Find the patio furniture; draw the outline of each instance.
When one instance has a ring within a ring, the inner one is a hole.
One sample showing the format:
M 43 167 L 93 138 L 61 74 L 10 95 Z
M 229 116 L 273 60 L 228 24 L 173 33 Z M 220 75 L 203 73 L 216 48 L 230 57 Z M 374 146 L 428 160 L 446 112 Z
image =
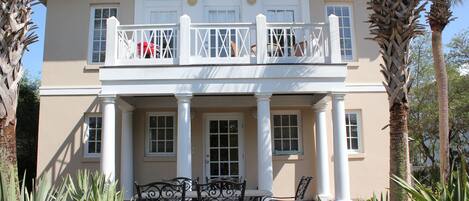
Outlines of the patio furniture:
M 137 190 L 137 201 L 152 201 L 163 200 L 168 201 L 185 200 L 186 187 L 186 183 L 179 184 L 164 182 L 154 182 L 147 184 L 143 185 L 139 185 L 135 182 L 135 186 Z
M 310 176 L 302 176 L 296 190 L 295 196 L 293 197 L 271 197 L 267 199 L 272 200 L 295 200 L 293 201 L 303 200 L 307 189 L 312 179 L 312 177 Z
M 172 179 L 166 180 L 163 181 L 165 182 L 174 183 L 179 185 L 184 184 L 185 184 L 185 188 L 187 192 L 188 191 L 195 190 L 195 186 L 199 183 L 199 179 L 198 177 L 194 179 L 189 178 L 185 177 L 177 177 Z
M 217 181 L 206 184 L 196 184 L 197 193 L 197 197 L 198 201 L 211 201 L 215 200 L 219 201 L 223 200 L 224 201 L 242 201 L 244 200 L 246 185 L 246 181 L 241 182 L 241 183 L 229 181 Z
M 205 182 L 208 183 L 219 181 L 228 181 L 241 183 L 243 180 L 243 178 L 241 177 L 221 177 L 211 178 L 205 177 Z
M 137 53 L 141 58 L 143 54 L 144 55 L 143 57 L 146 58 L 158 57 L 159 55 L 159 47 L 152 42 L 144 42 L 142 43 L 138 43 L 137 46 Z

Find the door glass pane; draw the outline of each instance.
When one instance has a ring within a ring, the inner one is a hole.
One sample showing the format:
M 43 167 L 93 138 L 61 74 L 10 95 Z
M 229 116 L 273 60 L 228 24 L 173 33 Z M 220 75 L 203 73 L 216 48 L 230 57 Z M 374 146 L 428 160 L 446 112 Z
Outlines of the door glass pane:
M 228 145 L 228 135 L 220 135 L 220 147 L 227 147 Z
M 217 163 L 213 163 L 211 164 L 210 165 L 210 174 L 213 176 L 219 175 L 219 164 Z
M 210 135 L 210 147 L 218 147 L 218 135 Z
M 228 149 L 220 149 L 220 161 L 228 161 Z

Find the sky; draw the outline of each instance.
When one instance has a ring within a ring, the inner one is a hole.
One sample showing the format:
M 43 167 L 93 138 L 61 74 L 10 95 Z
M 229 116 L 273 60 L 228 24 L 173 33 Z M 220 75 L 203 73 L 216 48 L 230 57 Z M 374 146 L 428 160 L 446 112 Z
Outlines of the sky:
M 23 59 L 23 64 L 27 71 L 29 76 L 35 78 L 40 79 L 43 60 L 44 45 L 45 21 L 47 9 L 44 5 L 38 4 L 33 7 L 33 15 L 32 19 L 34 23 L 39 27 L 36 32 L 39 37 L 39 42 L 32 44 L 29 48 L 29 52 L 26 52 Z M 444 44 L 448 43 L 454 35 L 458 33 L 464 29 L 469 29 L 469 1 L 465 1 L 464 5 L 458 5 L 453 8 L 453 15 L 457 18 L 449 24 L 446 28 L 443 34 L 443 40 Z

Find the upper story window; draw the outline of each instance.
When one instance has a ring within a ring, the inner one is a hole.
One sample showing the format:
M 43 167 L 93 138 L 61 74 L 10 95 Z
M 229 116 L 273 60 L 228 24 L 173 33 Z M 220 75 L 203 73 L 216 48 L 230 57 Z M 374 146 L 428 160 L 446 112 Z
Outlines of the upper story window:
M 85 118 L 85 149 L 84 147 L 85 153 L 85 157 L 99 157 L 101 152 L 102 128 L 102 119 L 101 115 L 97 114 L 92 114 L 94 115 L 86 115 Z
M 298 154 L 300 151 L 300 116 L 299 112 L 291 112 L 280 111 L 276 112 L 273 112 L 273 124 L 272 122 L 273 128 L 273 146 L 274 154 L 280 155 L 283 154 Z
M 333 14 L 339 17 L 340 42 L 341 50 L 342 61 L 352 61 L 354 58 L 353 45 L 352 20 L 351 7 L 346 5 L 328 5 L 327 7 L 326 5 L 326 10 L 327 16 Z
M 118 11 L 117 7 L 107 6 L 95 6 L 91 8 L 90 25 L 90 32 L 89 36 L 90 40 L 89 49 L 89 62 L 92 63 L 97 64 L 105 62 L 106 48 L 106 37 L 107 19 L 112 16 L 117 17 L 117 13 Z
M 267 11 L 267 15 L 266 17 L 268 22 L 278 23 L 282 22 L 283 23 L 287 23 L 294 22 L 295 20 L 295 14 L 293 9 L 270 9 L 268 10 Z
M 346 125 L 347 147 L 350 152 L 360 152 L 361 150 L 361 144 L 360 146 L 361 140 L 360 126 L 361 124 L 359 112 L 346 112 L 345 116 L 346 124 Z
M 161 155 L 174 154 L 175 152 L 175 131 L 176 127 L 175 122 L 175 113 L 152 113 L 148 115 L 148 122 L 147 151 L 148 154 L 163 154 Z
M 239 18 L 239 16 L 237 10 L 238 9 L 232 8 L 219 9 L 217 8 L 209 8 L 208 11 L 208 22 L 211 23 L 233 23 L 238 22 Z

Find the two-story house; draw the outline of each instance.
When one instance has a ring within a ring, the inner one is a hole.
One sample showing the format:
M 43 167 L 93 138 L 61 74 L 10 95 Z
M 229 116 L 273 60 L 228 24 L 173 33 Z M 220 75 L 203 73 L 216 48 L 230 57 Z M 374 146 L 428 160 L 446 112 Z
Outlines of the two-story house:
M 47 18 L 44 61 L 42 75 L 38 160 L 38 173 L 55 181 L 65 174 L 74 173 L 79 169 L 93 169 L 102 171 L 112 180 L 119 180 L 127 200 L 133 195 L 133 182 L 146 183 L 179 176 L 192 178 L 239 177 L 246 179 L 248 188 L 271 191 L 277 196 L 292 196 L 301 176 L 314 176 L 307 194 L 307 199 L 326 198 L 336 200 L 347 200 L 370 197 L 375 192 L 381 192 L 388 187 L 389 139 L 386 130 L 381 130 L 388 122 L 388 102 L 379 71 L 380 57 L 377 45 L 365 39 L 368 35 L 366 2 L 362 0 L 47 0 Z

